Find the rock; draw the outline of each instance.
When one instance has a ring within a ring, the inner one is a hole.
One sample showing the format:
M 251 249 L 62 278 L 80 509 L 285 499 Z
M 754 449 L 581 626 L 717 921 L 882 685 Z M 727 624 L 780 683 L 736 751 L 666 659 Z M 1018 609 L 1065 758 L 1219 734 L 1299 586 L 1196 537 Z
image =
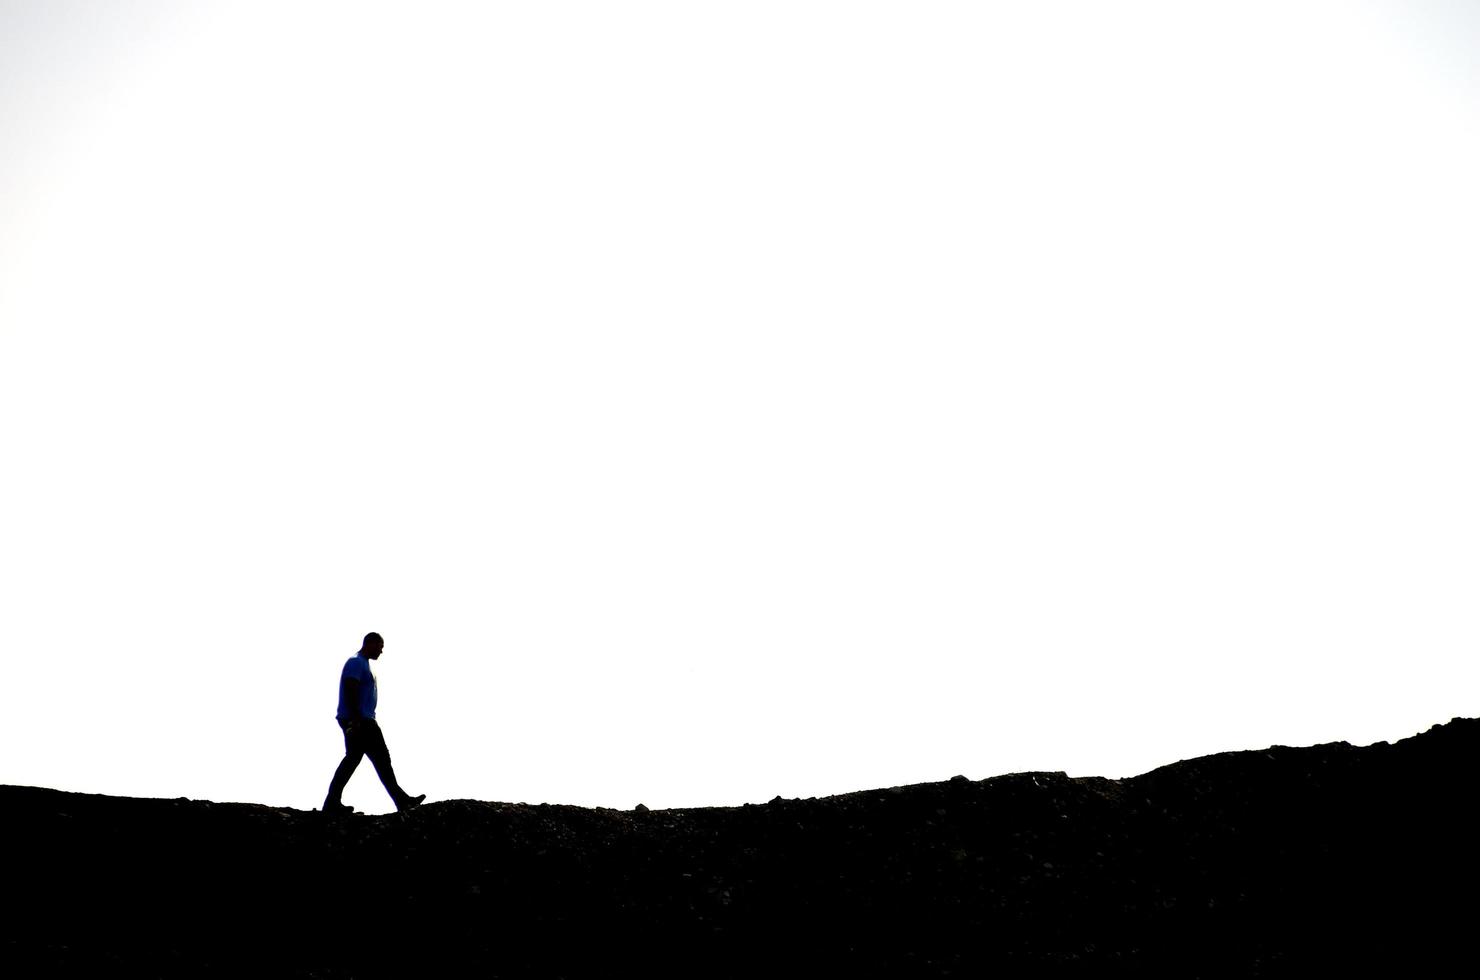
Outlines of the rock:
M 1480 850 L 1472 830 L 1480 724 L 1463 719 L 1391 745 L 1331 745 L 1210 755 L 1118 781 L 1040 773 L 914 785 L 757 806 L 665 810 L 663 819 L 633 819 L 650 812 L 456 801 L 424 804 L 412 822 L 389 815 L 328 823 L 310 813 L 239 804 L 119 799 L 24 787 L 0 787 L 12 848 L 5 883 L 21 900 L 0 922 L 0 949 L 28 975 L 250 976 L 396 978 L 412 975 L 743 977 L 779 972 L 858 979 L 873 976 L 1197 976 L 1428 975 L 1466 956 L 1480 895 L 1461 884 L 1480 876 Z M 342 941 L 364 925 L 367 909 L 383 924 L 364 945 Z

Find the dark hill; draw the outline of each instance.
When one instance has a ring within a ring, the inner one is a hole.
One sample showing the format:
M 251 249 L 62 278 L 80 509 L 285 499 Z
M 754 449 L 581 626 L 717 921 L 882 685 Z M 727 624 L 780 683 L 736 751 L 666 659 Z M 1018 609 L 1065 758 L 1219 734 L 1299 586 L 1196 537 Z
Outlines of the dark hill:
M 1480 720 L 1458 719 L 1394 744 L 1281 747 L 1193 759 L 1124 780 L 1023 773 L 730 808 L 630 811 L 458 801 L 433 802 L 407 814 L 330 820 L 314 812 L 199 801 L 116 798 L 1 786 L 9 911 L 0 920 L 0 967 L 10 976 L 499 977 L 712 976 L 1302 976 L 1353 967 L 1425 973 L 1452 958 L 1470 961 L 1477 910 L 1476 777 Z

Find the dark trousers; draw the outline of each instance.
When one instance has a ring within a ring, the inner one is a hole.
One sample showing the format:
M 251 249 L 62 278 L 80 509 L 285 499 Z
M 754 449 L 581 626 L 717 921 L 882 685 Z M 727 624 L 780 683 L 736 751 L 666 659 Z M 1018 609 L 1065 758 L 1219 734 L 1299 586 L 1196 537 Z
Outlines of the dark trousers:
M 388 750 L 381 729 L 373 719 L 360 719 L 350 723 L 338 718 L 345 740 L 345 755 L 334 774 L 324 808 L 328 810 L 340 804 L 343 790 L 362 759 L 369 757 L 381 781 L 399 810 L 406 795 L 397 782 Z

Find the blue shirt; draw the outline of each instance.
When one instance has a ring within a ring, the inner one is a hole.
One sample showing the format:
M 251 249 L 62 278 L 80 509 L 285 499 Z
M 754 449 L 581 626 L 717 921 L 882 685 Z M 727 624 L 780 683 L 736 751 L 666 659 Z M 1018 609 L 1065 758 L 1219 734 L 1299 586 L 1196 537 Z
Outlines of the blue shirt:
M 340 687 L 339 702 L 336 717 L 343 720 L 360 719 L 374 719 L 377 700 L 377 691 L 376 680 L 370 666 L 370 659 L 357 655 L 349 659 L 342 670 Z M 359 681 L 359 692 L 358 705 L 346 705 L 344 680 L 353 679 Z

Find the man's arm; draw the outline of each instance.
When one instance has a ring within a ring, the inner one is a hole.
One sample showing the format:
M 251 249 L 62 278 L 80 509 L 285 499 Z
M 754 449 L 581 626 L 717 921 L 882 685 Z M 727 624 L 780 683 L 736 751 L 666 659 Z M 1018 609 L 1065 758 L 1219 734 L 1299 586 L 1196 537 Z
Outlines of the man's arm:
M 352 723 L 361 719 L 361 708 L 360 691 L 361 681 L 353 677 L 343 677 L 341 684 L 341 698 L 346 707 L 348 714 L 345 722 Z

